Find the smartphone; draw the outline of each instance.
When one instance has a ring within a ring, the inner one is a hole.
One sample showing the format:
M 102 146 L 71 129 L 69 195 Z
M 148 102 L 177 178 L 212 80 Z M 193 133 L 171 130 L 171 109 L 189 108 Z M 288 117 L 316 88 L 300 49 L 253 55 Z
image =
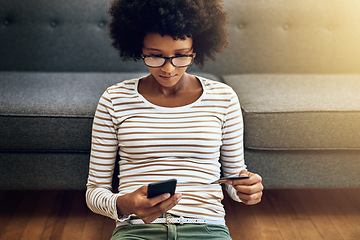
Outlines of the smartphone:
M 176 187 L 177 181 L 176 179 L 171 179 L 163 181 L 162 181 L 149 184 L 148 187 L 147 198 L 152 198 L 165 193 L 170 193 L 172 197 L 172 195 L 174 195 Z
M 240 176 L 236 177 L 227 177 L 221 178 L 211 184 L 220 183 L 225 183 L 229 180 L 243 179 L 247 179 L 251 176 Z

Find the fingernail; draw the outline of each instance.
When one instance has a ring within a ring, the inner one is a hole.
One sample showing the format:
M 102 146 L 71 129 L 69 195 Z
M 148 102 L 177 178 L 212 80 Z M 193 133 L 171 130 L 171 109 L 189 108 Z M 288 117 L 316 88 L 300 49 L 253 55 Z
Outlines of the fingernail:
M 169 192 L 168 194 L 167 192 L 164 196 L 165 199 L 168 199 L 170 196 Z

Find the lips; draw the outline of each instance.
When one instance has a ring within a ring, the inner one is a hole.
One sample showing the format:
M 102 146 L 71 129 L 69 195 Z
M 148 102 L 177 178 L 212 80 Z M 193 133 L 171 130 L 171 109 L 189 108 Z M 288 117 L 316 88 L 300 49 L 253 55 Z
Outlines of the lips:
M 176 75 L 164 76 L 166 75 L 158 75 L 162 78 L 168 80 L 170 80 L 176 77 Z

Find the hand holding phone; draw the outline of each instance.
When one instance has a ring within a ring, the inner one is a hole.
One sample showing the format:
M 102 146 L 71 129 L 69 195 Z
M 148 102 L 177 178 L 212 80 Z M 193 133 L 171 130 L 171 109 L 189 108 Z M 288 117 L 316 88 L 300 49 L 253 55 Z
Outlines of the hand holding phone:
M 177 181 L 176 179 L 169 179 L 169 180 L 152 183 L 151 182 L 148 186 L 147 194 L 147 198 L 152 198 L 165 193 L 170 193 L 171 196 L 174 195 L 176 187 Z

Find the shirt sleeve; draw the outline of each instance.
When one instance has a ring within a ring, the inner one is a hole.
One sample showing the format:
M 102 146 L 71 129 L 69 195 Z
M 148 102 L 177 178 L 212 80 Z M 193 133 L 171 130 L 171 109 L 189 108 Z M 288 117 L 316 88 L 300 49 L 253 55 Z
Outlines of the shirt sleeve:
M 244 159 L 243 134 L 243 119 L 239 101 L 237 96 L 234 90 L 226 114 L 222 132 L 223 136 L 222 141 L 222 145 L 220 155 L 222 170 L 224 177 L 228 177 L 239 176 L 239 174 L 242 170 L 246 170 L 246 167 Z M 226 185 L 226 189 L 229 195 L 234 201 L 242 202 L 237 195 L 235 189 L 230 185 Z
M 96 110 L 93 122 L 90 160 L 86 196 L 86 202 L 90 210 L 94 212 L 111 218 L 118 221 L 124 221 L 128 216 L 118 216 L 116 202 L 118 194 L 112 192 L 112 182 L 116 157 L 118 146 L 118 141 L 116 131 L 116 127 L 114 115 L 114 110 L 110 95 L 107 89 L 100 99 Z

